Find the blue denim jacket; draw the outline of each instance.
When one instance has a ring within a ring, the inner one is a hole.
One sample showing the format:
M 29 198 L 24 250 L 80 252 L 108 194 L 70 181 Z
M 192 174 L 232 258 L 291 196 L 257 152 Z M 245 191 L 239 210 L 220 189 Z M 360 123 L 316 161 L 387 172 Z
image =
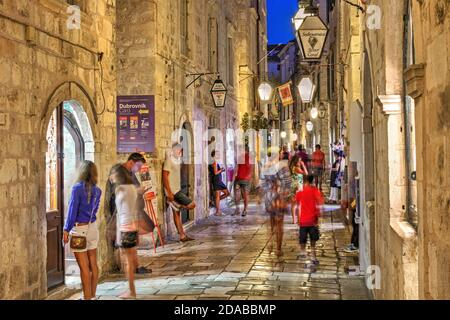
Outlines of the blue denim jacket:
M 91 223 L 96 221 L 96 215 L 98 211 L 102 192 L 101 189 L 94 185 L 92 188 L 91 202 L 88 202 L 88 196 L 86 188 L 84 182 L 79 182 L 73 186 L 70 200 L 69 204 L 68 209 L 67 219 L 64 227 L 64 231 L 70 232 L 76 223 L 88 223 L 92 213 Z

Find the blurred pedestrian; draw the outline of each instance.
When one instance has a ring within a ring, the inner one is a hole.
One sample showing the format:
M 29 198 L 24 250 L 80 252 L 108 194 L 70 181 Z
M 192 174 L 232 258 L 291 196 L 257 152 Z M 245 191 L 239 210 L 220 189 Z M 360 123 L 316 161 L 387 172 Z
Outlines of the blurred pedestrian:
M 212 187 L 214 194 L 216 212 L 215 213 L 216 216 L 221 216 L 220 201 L 227 198 L 230 194 L 225 184 L 222 179 L 222 174 L 226 170 L 220 166 L 217 161 L 217 155 L 215 150 L 211 151 L 211 156 L 214 162 L 208 166 L 209 171 L 211 178 L 212 183 Z
M 250 156 L 249 147 L 245 146 L 244 162 L 238 161 L 236 175 L 234 178 L 234 182 L 235 200 L 236 207 L 234 215 L 240 215 L 240 198 L 243 198 L 244 208 L 242 212 L 242 216 L 245 217 L 247 213 L 249 201 L 249 196 L 251 184 L 252 174 L 253 169 L 250 160 Z
M 291 194 L 291 207 L 292 223 L 295 224 L 295 215 L 297 204 L 295 198 L 296 193 L 302 189 L 303 185 L 304 176 L 308 175 L 308 171 L 304 163 L 298 155 L 294 155 L 289 163 L 289 167 L 291 175 L 292 181 L 291 187 L 292 191 Z
M 334 161 L 331 169 L 330 184 L 331 189 L 330 194 L 329 201 L 333 204 L 337 204 L 339 199 L 339 191 L 341 187 L 341 157 L 339 152 L 335 151 L 334 153 L 335 161 Z
M 315 182 L 316 188 L 317 186 L 321 192 L 322 190 L 322 179 L 325 167 L 325 154 L 322 152 L 320 143 L 315 146 L 315 151 L 313 152 L 312 157 L 311 167 L 312 167 L 311 172 L 315 179 L 314 184 Z
M 117 213 L 117 235 L 116 237 L 120 252 L 123 268 L 125 271 L 129 284 L 129 290 L 118 297 L 122 299 L 136 299 L 136 290 L 134 282 L 136 268 L 138 263 L 137 258 L 137 248 L 139 237 L 138 214 L 138 192 L 137 188 L 133 183 L 131 178 L 121 167 L 121 165 L 116 165 L 112 170 L 109 178 L 115 187 L 115 201 Z
M 292 181 L 289 169 L 289 165 L 287 160 L 280 161 L 277 156 L 278 155 L 276 147 L 272 147 L 269 153 L 269 159 L 263 168 L 262 177 L 262 189 L 266 212 L 270 216 L 271 234 L 272 238 L 275 234 L 277 248 L 276 253 L 279 258 L 282 254 L 283 226 L 285 213 L 287 213 L 287 207 L 290 200 L 291 188 Z

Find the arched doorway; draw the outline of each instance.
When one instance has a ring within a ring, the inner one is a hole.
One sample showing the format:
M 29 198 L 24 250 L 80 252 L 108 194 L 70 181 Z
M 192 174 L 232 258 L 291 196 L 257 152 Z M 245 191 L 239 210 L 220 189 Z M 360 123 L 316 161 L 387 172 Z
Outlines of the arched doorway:
M 78 281 L 79 268 L 68 246 L 62 247 L 62 236 L 63 226 L 67 217 L 68 203 L 70 199 L 71 188 L 76 180 L 77 169 L 83 160 L 94 160 L 94 143 L 92 131 L 86 114 L 78 101 L 70 100 L 59 104 L 54 110 L 50 118 L 46 134 L 47 143 L 46 162 L 46 206 L 47 228 L 47 269 L 48 289 L 64 283 L 74 284 L 73 278 Z
M 192 198 L 193 174 L 193 148 L 192 141 L 193 137 L 192 132 L 192 128 L 190 123 L 186 121 L 183 123 L 181 132 L 180 141 L 183 147 L 183 160 L 181 166 L 180 175 L 181 183 L 181 189 L 188 197 Z M 189 210 L 183 209 L 182 208 L 181 213 L 182 223 L 184 224 L 189 222 L 194 219 Z

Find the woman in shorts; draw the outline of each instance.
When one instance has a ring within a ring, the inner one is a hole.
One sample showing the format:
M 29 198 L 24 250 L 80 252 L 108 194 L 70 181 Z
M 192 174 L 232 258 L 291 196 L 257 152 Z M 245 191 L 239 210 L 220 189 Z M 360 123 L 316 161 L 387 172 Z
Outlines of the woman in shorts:
M 83 249 L 72 249 L 79 267 L 83 292 L 83 300 L 96 300 L 96 291 L 98 280 L 97 249 L 99 236 L 97 222 L 97 215 L 102 191 L 97 187 L 98 177 L 98 173 L 96 165 L 90 161 L 83 161 L 80 167 L 76 184 L 73 187 L 68 209 L 67 219 L 65 223 L 63 237 L 64 244 L 67 244 L 72 236 L 86 237 L 86 247 Z

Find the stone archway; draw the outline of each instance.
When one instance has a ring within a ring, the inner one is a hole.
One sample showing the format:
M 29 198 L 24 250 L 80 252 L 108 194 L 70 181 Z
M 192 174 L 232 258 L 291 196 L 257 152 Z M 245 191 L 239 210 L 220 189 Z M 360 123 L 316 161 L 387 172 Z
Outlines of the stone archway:
M 64 250 L 61 245 L 62 233 L 71 187 L 76 178 L 76 171 L 81 160 L 95 160 L 95 128 L 92 124 L 96 122 L 97 117 L 93 101 L 86 90 L 75 81 L 69 81 L 56 86 L 48 98 L 41 114 L 39 126 L 41 148 L 41 155 L 39 163 L 40 181 L 40 189 L 45 191 L 45 197 L 41 198 L 40 208 L 41 216 L 45 216 L 46 243 L 47 287 L 52 288 L 65 283 L 65 274 L 78 273 L 78 268 L 74 260 L 69 264 L 65 258 L 70 258 L 71 254 L 68 249 Z

